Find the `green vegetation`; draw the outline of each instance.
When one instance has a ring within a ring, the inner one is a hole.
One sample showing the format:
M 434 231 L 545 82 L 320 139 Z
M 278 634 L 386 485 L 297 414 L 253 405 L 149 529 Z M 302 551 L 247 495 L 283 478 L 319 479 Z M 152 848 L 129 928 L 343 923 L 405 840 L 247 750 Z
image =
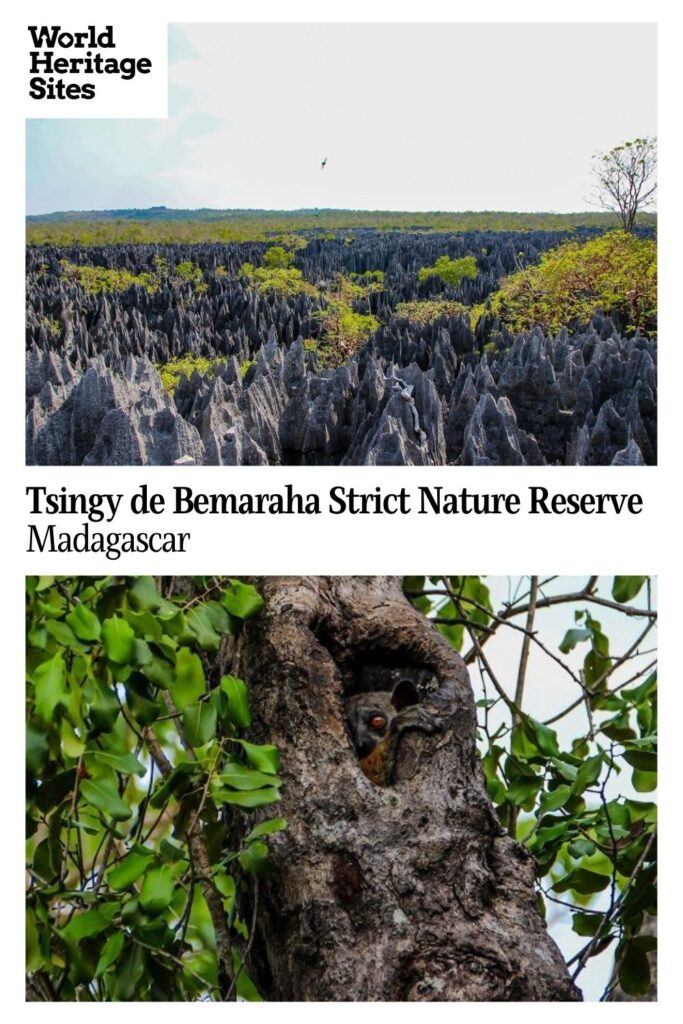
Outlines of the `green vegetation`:
M 645 576 L 590 577 L 583 589 L 563 591 L 561 578 L 520 577 L 516 591 L 496 612 L 486 577 L 475 576 L 405 577 L 404 587 L 417 607 L 435 621 L 437 628 L 468 662 L 473 682 L 477 678 L 478 740 L 488 792 L 502 825 L 532 853 L 537 868 L 539 909 L 562 906 L 582 947 L 570 963 L 575 980 L 591 958 L 610 946 L 614 950 L 617 980 L 628 995 L 646 995 L 650 986 L 649 952 L 656 948 L 656 938 L 641 932 L 645 916 L 657 913 L 657 806 L 648 798 L 657 786 L 657 658 L 638 655 L 645 638 L 654 636 L 657 614 L 652 605 L 653 580 Z M 532 716 L 533 693 L 524 689 L 528 657 L 546 665 L 549 686 L 558 673 L 575 687 L 567 700 L 557 699 L 555 712 L 545 723 Z M 488 653 L 492 639 L 512 628 L 526 636 L 519 661 L 499 676 Z M 549 609 L 556 615 L 565 606 L 568 626 L 563 639 L 545 646 L 543 625 Z M 596 617 L 608 605 L 616 634 L 615 615 L 632 624 L 635 642 L 610 634 Z M 564 723 L 567 715 L 576 709 L 573 726 Z M 611 971 L 603 999 L 610 992 Z M 652 655 L 649 639 L 643 646 Z
M 42 316 L 37 318 L 37 322 L 40 327 L 43 327 L 47 334 L 53 338 L 58 338 L 61 332 L 61 325 L 58 320 L 44 316 Z
M 205 292 L 209 286 L 204 282 L 202 270 L 190 261 L 183 261 L 172 269 L 168 267 L 166 258 L 157 255 L 154 259 L 154 271 L 133 274 L 126 270 L 117 268 L 106 268 L 84 264 L 75 264 L 65 259 L 60 261 L 63 276 L 80 284 L 87 293 L 94 294 L 105 292 L 121 292 L 132 286 L 141 287 L 151 293 L 157 291 L 166 277 L 170 277 L 173 282 L 178 283 L 186 282 L 191 284 L 195 292 Z
M 156 274 L 145 272 L 138 274 L 133 274 L 126 270 L 115 268 L 106 268 L 88 265 L 77 265 L 63 258 L 60 262 L 64 278 L 79 283 L 87 293 L 92 294 L 123 291 L 133 286 L 139 286 L 150 292 L 156 291 L 159 287 L 160 281 Z
M 195 292 L 205 292 L 209 286 L 203 281 L 203 273 L 201 269 L 190 261 L 184 261 L 175 266 L 172 276 L 182 281 L 193 284 Z
M 405 319 L 422 324 L 427 324 L 442 316 L 458 316 L 464 314 L 469 314 L 470 308 L 456 300 L 418 300 L 396 304 L 395 314 L 398 319 Z
M 366 287 L 367 290 L 374 291 L 382 290 L 384 286 L 385 275 L 383 271 L 379 270 L 370 270 L 360 273 L 350 273 L 351 280 L 361 286 Z
M 317 289 L 304 279 L 302 271 L 292 266 L 297 254 L 279 245 L 272 245 L 264 254 L 261 267 L 256 267 L 247 261 L 239 268 L 239 274 L 247 278 L 250 284 L 262 293 L 274 292 L 282 297 L 290 297 L 301 294 L 317 296 Z
M 246 358 L 248 359 L 244 359 L 240 365 L 239 370 L 241 377 L 244 378 L 251 366 L 256 364 L 256 360 L 250 359 Z
M 286 269 L 292 266 L 296 257 L 295 253 L 287 250 L 281 246 L 271 246 L 265 253 L 263 257 L 263 267 L 271 269 L 277 268 Z
M 639 327 L 645 334 L 656 331 L 657 305 L 657 253 L 655 240 L 639 238 L 618 229 L 583 244 L 569 242 L 542 255 L 539 264 L 503 279 L 500 289 L 490 297 L 486 304 L 473 307 L 471 313 L 473 324 L 483 314 L 489 312 L 511 331 L 517 333 L 540 324 L 543 329 L 555 332 L 565 325 L 571 329 L 587 324 L 596 312 L 620 316 L 629 332 Z
M 382 285 L 375 279 L 364 285 L 351 280 L 347 275 L 337 275 L 327 295 L 324 308 L 316 311 L 312 317 L 321 324 L 321 332 L 316 350 L 320 367 L 341 365 L 379 326 L 379 321 L 373 314 L 356 312 L 353 304 L 366 300 L 369 294 L 381 289 Z
M 453 260 L 444 254 L 436 260 L 433 266 L 420 269 L 417 276 L 420 284 L 432 277 L 437 277 L 445 284 L 456 287 L 460 284 L 463 279 L 474 279 L 477 275 L 477 262 L 475 257 L 469 256 Z
M 165 390 L 173 394 L 182 378 L 190 378 L 195 371 L 213 378 L 221 365 L 225 365 L 225 357 L 212 358 L 192 355 L 188 353 L 174 358 L 166 363 L 158 364 L 156 368 Z
M 263 603 L 253 586 L 226 577 L 194 578 L 189 593 L 150 577 L 30 577 L 27 581 L 27 909 L 26 920 L 28 985 L 35 1000 L 86 1002 L 260 999 L 241 959 L 252 925 L 239 916 L 239 894 L 254 889 L 269 866 L 269 837 L 287 827 L 286 820 L 257 813 L 280 799 L 279 753 L 273 745 L 249 743 L 242 738 L 251 721 L 248 688 L 240 678 L 207 671 L 225 636 L 239 633 L 245 620 L 258 613 Z
M 239 274 L 247 278 L 250 285 L 257 288 L 262 293 L 274 292 L 282 297 L 290 297 L 302 294 L 314 296 L 318 294 L 315 287 L 305 280 L 301 271 L 293 267 L 267 266 L 255 267 L 250 263 L 246 262 L 239 268 Z
M 170 210 L 163 207 L 146 210 L 89 211 L 27 217 L 27 243 L 63 246 L 75 244 L 90 245 L 203 242 L 276 241 L 291 249 L 298 247 L 287 237 L 292 234 L 301 238 L 301 232 L 313 232 L 318 237 L 334 237 L 334 232 L 346 232 L 350 229 L 370 228 L 379 231 L 415 231 L 432 232 L 558 230 L 571 230 L 577 227 L 614 227 L 620 223 L 615 213 L 591 212 L 570 214 L 495 212 L 412 212 L 334 210 L 267 211 L 259 210 Z M 640 213 L 637 224 L 653 226 L 657 223 L 654 214 Z
M 379 322 L 374 315 L 357 313 L 344 301 L 332 298 L 323 310 L 317 311 L 314 315 L 321 323 L 321 337 L 318 344 L 319 366 L 339 366 L 379 327 Z

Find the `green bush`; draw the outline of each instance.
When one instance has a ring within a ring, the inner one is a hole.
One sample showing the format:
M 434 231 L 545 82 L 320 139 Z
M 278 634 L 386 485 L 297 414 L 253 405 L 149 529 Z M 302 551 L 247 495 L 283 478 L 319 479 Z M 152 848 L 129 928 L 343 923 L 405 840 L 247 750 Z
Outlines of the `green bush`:
M 183 261 L 176 266 L 172 275 L 183 281 L 193 284 L 196 291 L 206 291 L 207 286 L 203 280 L 203 274 L 200 268 L 190 261 Z
M 149 292 L 155 292 L 159 286 L 159 281 L 157 275 L 147 272 L 133 274 L 123 269 L 74 264 L 64 258 L 60 262 L 63 278 L 79 283 L 88 294 L 97 294 L 103 292 L 116 292 L 123 291 L 134 285 L 145 288 Z
M 295 259 L 295 254 L 287 250 L 281 246 L 273 246 L 265 252 L 263 259 L 263 266 L 269 268 L 277 268 L 286 269 L 292 266 Z
M 145 288 L 150 293 L 157 291 L 166 277 L 170 277 L 173 282 L 187 282 L 193 285 L 195 292 L 205 292 L 209 286 L 204 282 L 202 270 L 190 261 L 181 262 L 171 272 L 164 257 L 154 256 L 154 271 L 133 274 L 124 269 L 75 264 L 65 259 L 60 261 L 63 276 L 80 284 L 86 292 L 93 294 L 104 292 L 121 292 L 134 285 Z
M 295 268 L 265 267 L 255 268 L 251 263 L 243 263 L 238 273 L 248 279 L 249 283 L 264 294 L 272 291 L 284 297 L 289 297 L 301 294 L 318 295 L 316 288 L 305 280 L 301 271 Z
M 469 256 L 453 260 L 446 255 L 437 258 L 433 266 L 420 269 L 418 273 L 418 281 L 422 283 L 432 277 L 437 277 L 445 284 L 456 287 L 460 284 L 463 279 L 474 279 L 477 275 L 477 262 L 475 257 Z
M 632 234 L 616 230 L 585 243 L 569 242 L 542 255 L 540 263 L 503 279 L 500 289 L 488 301 L 489 310 L 476 306 L 477 315 L 488 310 L 514 333 L 539 325 L 545 330 L 556 331 L 566 324 L 571 330 L 586 325 L 597 312 L 618 316 L 629 332 L 639 327 L 645 333 L 656 332 L 657 312 L 657 256 L 655 239 L 639 239 Z
M 350 275 L 352 280 L 361 286 L 365 286 L 368 291 L 379 291 L 384 287 L 385 275 L 383 271 L 379 270 L 369 270 L 362 273 L 353 273 Z
M 415 323 L 426 324 L 442 316 L 457 316 L 469 313 L 469 307 L 457 301 L 437 300 L 421 300 L 399 303 L 395 306 L 395 316 L 400 319 L 407 319 Z
M 190 378 L 195 371 L 215 378 L 219 365 L 226 363 L 223 357 L 212 358 L 204 357 L 197 357 L 189 354 L 174 358 L 165 364 L 160 364 L 156 367 L 165 390 L 173 395 L 182 377 Z

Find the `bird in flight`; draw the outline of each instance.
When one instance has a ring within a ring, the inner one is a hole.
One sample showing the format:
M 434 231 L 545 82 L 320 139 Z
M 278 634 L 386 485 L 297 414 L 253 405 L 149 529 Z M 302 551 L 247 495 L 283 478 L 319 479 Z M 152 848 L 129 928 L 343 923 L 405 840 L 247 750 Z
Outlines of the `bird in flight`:
M 321 165 L 321 169 L 322 171 L 325 167 L 327 163 L 327 157 L 325 157 L 322 162 Z

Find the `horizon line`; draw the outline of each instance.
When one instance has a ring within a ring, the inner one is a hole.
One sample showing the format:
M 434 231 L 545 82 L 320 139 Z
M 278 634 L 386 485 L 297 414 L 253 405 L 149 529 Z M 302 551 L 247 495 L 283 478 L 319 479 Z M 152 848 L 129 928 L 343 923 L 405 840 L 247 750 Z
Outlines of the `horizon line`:
M 164 205 L 107 207 L 84 209 L 66 209 L 45 211 L 38 213 L 26 213 L 25 217 L 40 217 L 73 214 L 124 212 L 138 211 L 142 213 L 165 210 L 170 213 L 188 212 L 243 213 L 343 213 L 442 215 L 485 214 L 527 215 L 532 214 L 556 216 L 570 216 L 582 214 L 618 216 L 611 211 L 584 209 L 565 211 L 550 210 L 490 209 L 468 209 L 464 210 L 434 209 L 423 210 L 358 207 L 215 207 L 208 206 L 186 207 L 168 207 Z M 656 214 L 656 210 L 644 211 L 642 213 Z

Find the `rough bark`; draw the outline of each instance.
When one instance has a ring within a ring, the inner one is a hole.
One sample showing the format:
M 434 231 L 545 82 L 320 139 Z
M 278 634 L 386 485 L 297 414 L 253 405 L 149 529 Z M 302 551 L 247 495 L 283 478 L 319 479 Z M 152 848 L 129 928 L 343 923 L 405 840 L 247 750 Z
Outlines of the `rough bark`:
M 256 933 L 246 964 L 266 1000 L 574 1000 L 580 997 L 535 905 L 533 861 L 521 846 L 502 832 L 487 796 L 475 742 L 476 716 L 467 670 L 461 658 L 403 597 L 399 579 L 384 577 L 269 577 L 258 581 L 266 607 L 246 628 L 239 649 L 240 671 L 250 686 L 254 739 L 275 743 L 281 751 L 283 784 L 280 809 L 290 828 L 270 840 L 274 874 L 260 885 Z M 378 788 L 363 775 L 345 726 L 343 697 L 371 688 L 390 689 L 397 672 L 432 676 L 439 685 L 426 699 L 443 721 L 443 731 L 433 736 L 411 731 L 403 736 L 398 750 L 395 785 Z

